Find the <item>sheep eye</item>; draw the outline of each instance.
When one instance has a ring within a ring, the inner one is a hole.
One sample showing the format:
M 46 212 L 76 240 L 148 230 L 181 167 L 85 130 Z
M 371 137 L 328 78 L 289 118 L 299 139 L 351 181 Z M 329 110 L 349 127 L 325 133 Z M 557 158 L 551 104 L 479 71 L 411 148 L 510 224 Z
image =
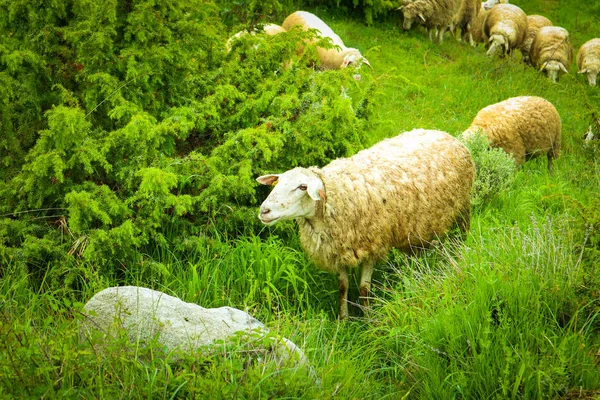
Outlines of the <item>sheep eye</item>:
M 306 184 L 302 184 L 298 186 L 298 190 L 299 189 L 303 191 L 306 191 L 307 190 L 307 186 Z

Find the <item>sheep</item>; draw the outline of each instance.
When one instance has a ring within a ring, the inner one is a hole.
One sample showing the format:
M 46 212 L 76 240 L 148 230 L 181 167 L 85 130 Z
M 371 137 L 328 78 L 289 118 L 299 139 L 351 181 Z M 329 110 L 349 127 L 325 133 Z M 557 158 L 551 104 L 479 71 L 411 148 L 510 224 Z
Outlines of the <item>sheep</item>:
M 522 54 L 524 63 L 530 63 L 530 59 L 529 55 L 532 43 L 537 33 L 542 27 L 547 26 L 553 26 L 552 22 L 547 18 L 543 16 L 539 15 L 528 15 L 527 18 L 527 31 L 524 39 L 519 48 Z
M 363 57 L 358 49 L 346 47 L 342 40 L 325 22 L 315 15 L 311 13 L 303 11 L 296 11 L 288 16 L 284 21 L 282 25 L 284 29 L 289 30 L 297 25 L 301 26 L 303 30 L 316 29 L 321 37 L 331 39 L 334 46 L 339 46 L 339 48 L 335 48 L 326 49 L 319 46 L 317 50 L 322 69 L 335 69 L 344 68 L 352 64 L 359 65 L 363 63 L 371 67 L 367 59 Z
M 265 24 L 262 28 L 262 32 L 269 36 L 273 36 L 286 31 L 284 28 L 276 24 Z M 243 30 L 238 32 L 227 40 L 225 47 L 228 54 L 230 52 L 234 41 L 245 35 L 246 35 L 250 32 Z M 257 32 L 253 31 L 249 33 L 254 36 Z
M 485 43 L 488 39 L 483 32 L 484 28 L 485 21 L 490 11 L 484 8 L 481 8 L 473 23 L 472 31 L 471 29 L 473 40 L 477 43 Z
M 522 165 L 525 161 L 543 154 L 547 155 L 549 172 L 553 170 L 553 159 L 559 157 L 561 144 L 561 122 L 560 117 L 554 105 L 541 97 L 531 96 L 520 96 L 511 98 L 488 106 L 480 110 L 467 130 L 463 133 L 463 137 L 467 138 L 471 135 L 481 132 L 487 136 L 491 146 L 501 148 L 513 157 L 517 166 Z
M 527 31 L 527 17 L 523 10 L 517 6 L 510 4 L 499 4 L 491 8 L 485 22 L 483 31 L 490 45 L 486 55 L 491 56 L 495 54 L 500 47 L 502 53 L 511 54 L 513 49 L 519 47 L 523 40 Z
M 416 129 L 381 141 L 370 148 L 361 151 L 351 157 L 334 160 L 325 167 L 295 168 L 280 174 L 265 175 L 256 179 L 260 184 L 276 185 L 260 208 L 259 218 L 265 226 L 289 219 L 297 219 L 302 247 L 321 269 L 338 274 L 340 300 L 339 319 L 347 318 L 348 269 L 362 264 L 360 294 L 366 307 L 371 285 L 371 276 L 376 262 L 384 258 L 392 247 L 407 252 L 426 245 L 446 232 L 455 222 L 463 233 L 467 232 L 470 222 L 470 197 L 475 171 L 471 155 L 464 145 L 447 133 L 433 130 Z
M 416 19 L 421 21 L 427 29 L 430 41 L 433 41 L 432 34 L 436 29 L 439 44 L 443 42 L 443 36 L 446 30 L 452 25 L 454 16 L 458 12 L 461 0 L 415 0 L 406 3 L 398 9 L 402 10 L 404 18 L 403 28 L 408 31 Z
M 588 41 L 581 46 L 577 54 L 577 65 L 579 70 L 578 73 L 587 75 L 588 82 L 590 86 L 596 86 L 596 78 L 600 70 L 600 38 L 596 38 Z
M 471 46 L 476 46 L 472 32 L 475 21 L 480 11 L 482 4 L 480 0 L 461 0 L 459 10 L 455 15 L 453 21 L 453 27 L 461 29 L 462 40 L 468 41 Z
M 567 30 L 563 28 L 554 26 L 546 26 L 539 29 L 533 41 L 530 52 L 531 60 L 532 64 L 541 71 L 546 71 L 547 75 L 553 82 L 557 82 L 559 70 L 568 73 L 573 60 L 573 50 L 570 41 L 569 35 Z

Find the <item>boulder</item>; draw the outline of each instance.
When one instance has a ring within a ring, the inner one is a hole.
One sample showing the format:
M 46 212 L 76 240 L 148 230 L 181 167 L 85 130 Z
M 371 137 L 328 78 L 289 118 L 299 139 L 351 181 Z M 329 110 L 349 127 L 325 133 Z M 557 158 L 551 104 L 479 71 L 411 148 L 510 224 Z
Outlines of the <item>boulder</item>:
M 252 350 L 253 354 L 267 355 L 279 363 L 292 362 L 296 364 L 306 364 L 306 359 L 302 351 L 293 343 L 287 339 L 270 334 L 264 324 L 245 312 L 231 307 L 205 308 L 193 303 L 187 303 L 177 298 L 161 292 L 141 287 L 126 286 L 106 288 L 95 295 L 84 306 L 85 318 L 80 327 L 81 337 L 97 339 L 94 333 L 99 331 L 104 340 L 126 334 L 131 342 L 142 346 L 155 343 L 176 357 L 179 352 L 193 353 L 202 348 L 206 348 L 216 342 L 238 340 L 263 347 L 262 351 Z

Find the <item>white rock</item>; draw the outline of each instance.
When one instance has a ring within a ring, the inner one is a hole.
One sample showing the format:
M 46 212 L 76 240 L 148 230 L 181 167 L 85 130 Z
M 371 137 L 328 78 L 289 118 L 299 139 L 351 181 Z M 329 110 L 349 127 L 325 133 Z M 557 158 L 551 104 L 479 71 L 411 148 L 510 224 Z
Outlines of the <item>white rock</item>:
M 179 299 L 161 292 L 141 287 L 125 286 L 107 288 L 94 295 L 84 307 L 86 318 L 81 326 L 81 335 L 91 337 L 91 331 L 100 331 L 104 333 L 104 339 L 114 337 L 118 329 L 123 329 L 132 343 L 147 344 L 155 341 L 169 352 L 192 352 L 220 340 L 224 340 L 245 333 L 254 335 L 248 337 L 248 341 L 254 341 L 270 333 L 264 324 L 245 312 L 231 307 L 224 307 L 209 309 Z M 272 338 L 273 359 L 280 363 L 290 360 L 300 364 L 306 363 L 306 359 L 302 351 L 293 343 L 284 337 Z

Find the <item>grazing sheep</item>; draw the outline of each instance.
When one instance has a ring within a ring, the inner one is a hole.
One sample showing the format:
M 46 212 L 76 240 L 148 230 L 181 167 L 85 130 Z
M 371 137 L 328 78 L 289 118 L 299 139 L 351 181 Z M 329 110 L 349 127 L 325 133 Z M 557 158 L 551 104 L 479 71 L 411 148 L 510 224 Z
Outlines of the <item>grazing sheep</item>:
M 352 48 L 347 48 L 341 38 L 323 21 L 315 15 L 311 13 L 303 11 L 296 11 L 288 16 L 284 21 L 282 25 L 284 29 L 289 30 L 297 25 L 301 26 L 303 30 L 316 29 L 321 37 L 331 39 L 334 46 L 339 46 L 339 49 L 335 47 L 328 49 L 318 47 L 318 55 L 323 69 L 335 69 L 344 68 L 352 64 L 359 65 L 362 63 L 371 66 L 367 59 L 363 57 L 358 49 Z
M 488 38 L 489 48 L 487 54 L 489 56 L 495 55 L 499 48 L 503 54 L 511 54 L 512 50 L 520 46 L 524 38 L 527 31 L 527 17 L 523 10 L 517 6 L 510 4 L 498 4 L 490 10 L 484 24 L 484 33 Z
M 486 10 L 489 10 L 494 6 L 498 4 L 506 4 L 510 2 L 507 0 L 488 0 L 482 3 L 482 8 Z
M 257 178 L 258 183 L 276 186 L 260 207 L 259 219 L 266 225 L 289 219 L 297 219 L 302 247 L 320 268 L 339 275 L 340 305 L 339 318 L 347 318 L 348 269 L 362 264 L 360 293 L 365 303 L 370 292 L 372 273 L 376 262 L 384 258 L 392 247 L 407 251 L 427 244 L 447 232 L 455 222 L 464 233 L 468 230 L 470 219 L 470 196 L 475 173 L 472 158 L 467 148 L 455 138 L 444 132 L 430 130 L 416 129 L 382 141 L 350 158 L 336 159 L 323 168 L 295 168 L 282 174 L 267 175 Z
M 557 82 L 559 70 L 567 74 L 573 60 L 573 50 L 570 41 L 569 35 L 567 30 L 563 28 L 554 26 L 546 26 L 539 29 L 533 41 L 530 52 L 531 60 L 532 64 L 541 71 L 546 71 L 547 75 L 553 82 Z
M 484 27 L 485 21 L 490 11 L 484 8 L 481 8 L 473 24 L 472 30 L 472 34 L 473 40 L 477 43 L 486 43 L 488 40 L 484 33 Z
M 273 36 L 286 31 L 284 28 L 276 24 L 267 24 L 262 27 L 262 32 L 269 36 Z M 243 36 L 248 34 L 249 32 L 245 30 L 242 30 L 229 38 L 226 43 L 226 51 L 229 53 L 231 50 L 233 42 Z M 249 34 L 254 35 L 257 33 L 254 31 Z
M 530 59 L 529 55 L 532 43 L 537 33 L 542 27 L 547 26 L 552 26 L 552 22 L 547 18 L 543 16 L 539 15 L 531 15 L 527 16 L 528 26 L 525 38 L 519 47 L 519 49 L 523 56 L 523 61 L 530 64 Z
M 436 29 L 439 44 L 443 42 L 443 36 L 446 30 L 452 25 L 454 17 L 458 11 L 462 0 L 413 0 L 400 7 L 403 13 L 404 18 L 403 27 L 405 30 L 409 30 L 415 20 L 420 20 L 427 29 L 430 41 L 433 41 L 432 34 Z
M 488 137 L 491 146 L 501 148 L 514 157 L 517 166 L 522 165 L 525 161 L 546 153 L 548 160 L 548 168 L 551 172 L 553 168 L 553 159 L 560 155 L 561 137 L 561 120 L 556 108 L 549 102 L 541 97 L 531 96 L 522 96 L 508 99 L 488 106 L 480 110 L 474 119 L 470 127 L 464 132 L 462 136 L 467 137 L 481 131 Z
M 496 54 L 499 48 L 502 54 L 511 54 L 513 49 L 519 46 L 524 39 L 527 29 L 527 16 L 520 7 L 510 4 L 499 4 L 492 7 L 487 16 L 484 23 L 483 34 L 487 39 L 489 46 L 487 53 L 490 56 Z
M 454 29 L 458 28 L 461 30 L 462 40 L 468 41 L 471 46 L 476 46 L 472 32 L 475 21 L 480 11 L 482 2 L 479 0 L 461 0 L 459 10 L 453 20 Z
M 590 86 L 596 86 L 596 78 L 600 70 L 600 38 L 596 38 L 588 41 L 581 46 L 577 54 L 577 64 L 579 69 L 579 73 L 587 75 L 588 82 Z

